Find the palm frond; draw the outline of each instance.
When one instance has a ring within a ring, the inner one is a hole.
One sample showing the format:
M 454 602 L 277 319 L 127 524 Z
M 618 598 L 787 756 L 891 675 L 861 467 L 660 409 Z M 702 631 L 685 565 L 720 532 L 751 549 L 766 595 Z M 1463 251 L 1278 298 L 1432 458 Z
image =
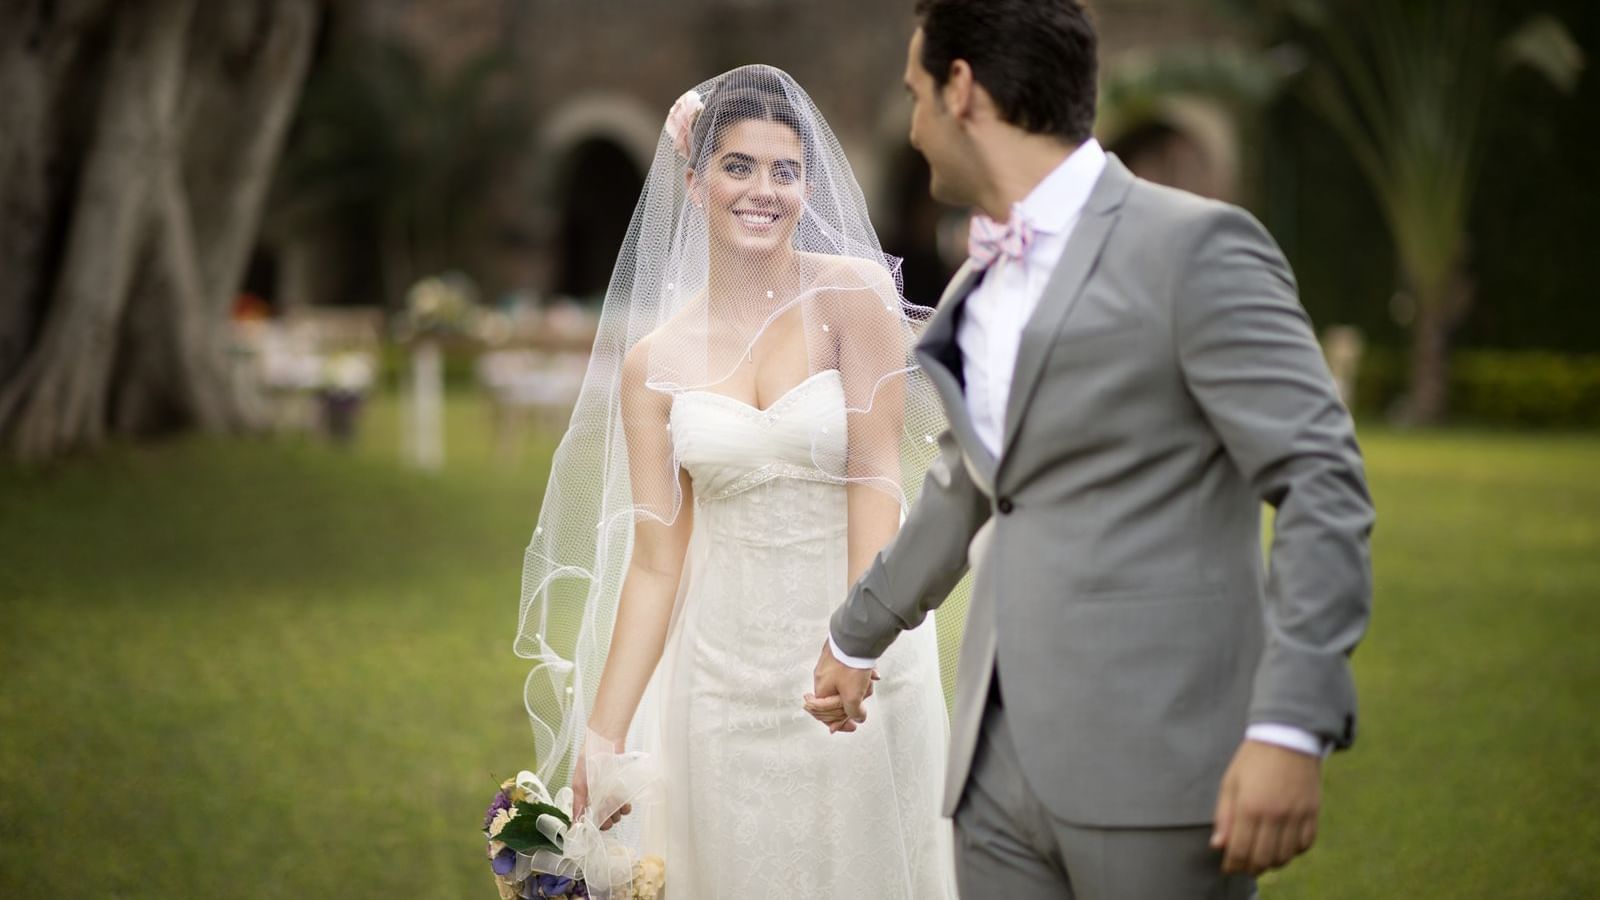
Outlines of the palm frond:
M 1240 114 L 1249 114 L 1271 103 L 1283 90 L 1302 62 L 1288 46 L 1280 52 L 1263 54 L 1229 47 L 1194 47 L 1156 55 L 1126 57 L 1101 79 L 1099 106 L 1101 130 L 1114 133 L 1127 125 L 1155 116 L 1167 100 L 1175 96 L 1199 97 L 1220 103 Z
M 1544 76 L 1553 86 L 1565 93 L 1572 93 L 1586 65 L 1585 55 L 1568 29 L 1562 23 L 1550 16 L 1541 14 L 1531 17 L 1506 38 L 1501 47 L 1501 61 L 1508 67 L 1525 66 Z

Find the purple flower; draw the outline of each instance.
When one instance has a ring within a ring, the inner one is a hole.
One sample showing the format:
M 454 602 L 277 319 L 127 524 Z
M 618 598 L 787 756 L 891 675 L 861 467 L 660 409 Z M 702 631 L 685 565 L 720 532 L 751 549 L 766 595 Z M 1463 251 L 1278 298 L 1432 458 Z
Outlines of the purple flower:
M 516 861 L 516 853 L 511 847 L 505 847 L 493 859 L 491 865 L 496 875 L 507 876 L 511 874 L 515 867 Z
M 487 831 L 496 813 L 501 810 L 509 810 L 512 805 L 511 799 L 505 791 L 501 790 L 495 796 L 485 815 L 483 829 Z
M 588 898 L 589 894 L 584 883 L 571 878 L 549 874 L 538 874 L 526 881 L 524 896 L 538 900 L 545 898 Z

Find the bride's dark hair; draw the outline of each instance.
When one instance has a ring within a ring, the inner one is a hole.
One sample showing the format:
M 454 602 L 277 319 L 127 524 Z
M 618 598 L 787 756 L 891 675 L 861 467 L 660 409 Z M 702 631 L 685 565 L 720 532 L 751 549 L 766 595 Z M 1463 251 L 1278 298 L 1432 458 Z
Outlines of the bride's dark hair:
M 790 100 L 781 78 L 775 70 L 763 65 L 749 65 L 727 72 L 707 99 L 705 108 L 696 121 L 692 135 L 692 148 L 688 162 L 689 168 L 699 172 L 703 161 L 712 155 L 728 129 L 742 121 L 763 121 L 783 124 L 795 132 L 801 143 L 804 156 L 802 162 L 809 170 L 814 152 L 812 135 L 805 118 Z

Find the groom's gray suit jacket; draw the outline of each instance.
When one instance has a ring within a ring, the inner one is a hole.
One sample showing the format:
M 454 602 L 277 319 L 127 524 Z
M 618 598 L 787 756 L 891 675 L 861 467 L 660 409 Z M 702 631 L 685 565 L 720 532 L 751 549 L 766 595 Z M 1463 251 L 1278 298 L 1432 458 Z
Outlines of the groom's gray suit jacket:
M 1354 740 L 1357 703 L 1347 660 L 1368 620 L 1371 586 L 1368 539 L 1374 517 L 1351 419 L 1338 397 L 1281 252 L 1260 225 L 1242 210 L 1137 179 L 1114 157 L 1109 160 L 1022 337 L 998 462 L 975 434 L 966 405 L 956 332 L 966 297 L 981 277 L 969 266 L 956 275 L 915 351 L 949 413 L 950 427 L 909 518 L 832 617 L 832 635 L 845 654 L 873 658 L 943 601 L 972 563 L 974 586 L 960 661 L 944 812 L 953 814 L 966 783 L 993 675 L 998 672 L 1006 718 L 1026 780 L 1052 814 L 1082 825 L 1154 827 L 1210 823 L 1221 775 L 1251 722 L 1296 725 L 1342 748 Z M 1263 500 L 1277 508 L 1269 574 L 1264 572 L 1260 534 Z

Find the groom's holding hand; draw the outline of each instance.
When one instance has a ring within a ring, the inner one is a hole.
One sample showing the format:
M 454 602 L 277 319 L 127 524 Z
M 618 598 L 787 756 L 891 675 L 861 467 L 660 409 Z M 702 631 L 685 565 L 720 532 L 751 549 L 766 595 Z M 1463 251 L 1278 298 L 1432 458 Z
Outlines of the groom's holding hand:
M 1250 897 L 1254 875 L 1304 853 L 1316 835 L 1322 755 L 1354 741 L 1356 703 L 1347 658 L 1366 628 L 1371 590 L 1367 540 L 1374 518 L 1350 418 L 1338 398 L 1280 250 L 1243 210 L 1138 180 L 1093 140 L 1097 37 L 1077 0 L 922 0 L 905 76 L 914 104 L 911 141 L 928 160 L 937 199 L 976 208 L 971 259 L 952 281 L 916 352 L 945 405 L 951 425 L 908 521 L 834 615 L 808 710 L 839 732 L 862 723 L 874 659 L 939 604 L 971 565 L 976 576 L 960 664 L 945 809 L 956 820 L 958 875 L 964 896 L 1116 898 Z M 1259 534 L 1261 501 L 1277 508 L 1269 571 L 1263 572 Z

